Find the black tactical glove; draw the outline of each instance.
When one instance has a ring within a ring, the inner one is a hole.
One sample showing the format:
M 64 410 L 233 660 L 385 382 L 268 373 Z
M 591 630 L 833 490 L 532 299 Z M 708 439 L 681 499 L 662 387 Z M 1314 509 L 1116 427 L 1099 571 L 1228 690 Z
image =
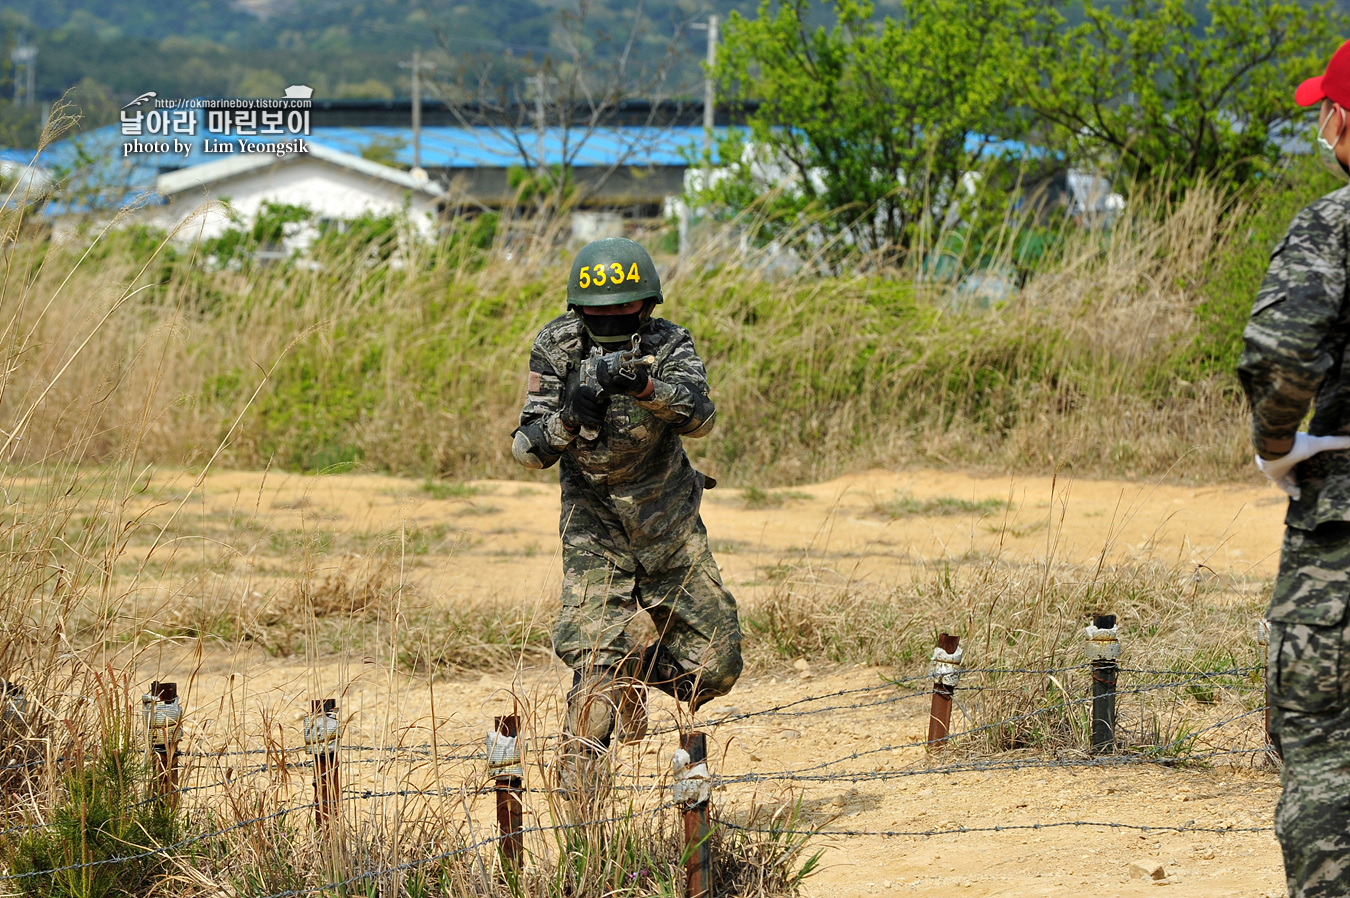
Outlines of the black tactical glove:
M 580 385 L 570 396 L 561 412 L 561 420 L 564 427 L 574 433 L 584 427 L 591 430 L 598 430 L 603 424 L 609 404 L 608 397 L 600 396 L 594 386 Z
M 600 386 L 606 393 L 618 393 L 636 396 L 644 392 L 650 383 L 650 378 L 644 367 L 635 365 L 631 369 L 631 373 L 625 372 L 616 359 L 606 358 L 600 361 L 597 367 L 597 379 Z

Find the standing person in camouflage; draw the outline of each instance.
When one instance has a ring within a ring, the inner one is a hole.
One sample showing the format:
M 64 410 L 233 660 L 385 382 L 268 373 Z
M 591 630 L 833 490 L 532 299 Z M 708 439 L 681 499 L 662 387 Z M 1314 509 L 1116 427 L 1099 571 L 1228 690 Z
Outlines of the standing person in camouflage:
M 742 670 L 737 609 L 712 557 L 700 513 L 702 491 L 715 483 L 690 465 L 681 441 L 710 433 L 715 415 L 704 368 L 687 330 L 650 313 L 663 299 L 656 269 L 647 251 L 631 240 L 613 238 L 594 241 L 578 251 L 568 282 L 568 312 L 545 325 L 536 338 L 530 358 L 526 401 L 513 440 L 513 456 L 525 467 L 539 469 L 560 464 L 563 576 L 561 606 L 554 633 L 554 651 L 575 672 L 565 727 L 570 756 L 599 756 L 616 734 L 626 742 L 645 735 L 645 685 L 651 685 L 688 704 L 691 710 L 729 691 Z M 658 638 L 645 648 L 634 645 L 626 627 L 640 608 L 650 613 Z M 628 366 L 619 362 L 623 349 L 640 358 Z
M 1275 249 L 1246 327 L 1239 376 L 1253 411 L 1253 439 L 1258 467 L 1291 496 L 1280 563 L 1268 616 L 1271 624 L 1268 678 L 1271 734 L 1283 756 L 1283 793 L 1274 816 L 1291 898 L 1350 896 L 1350 618 L 1350 451 L 1350 357 L 1350 301 L 1347 297 L 1347 273 L 1350 268 L 1350 187 L 1343 187 L 1311 203 L 1298 214 Z M 1320 104 L 1316 147 L 1325 167 L 1341 181 L 1350 181 L 1350 45 L 1349 41 L 1334 54 L 1324 75 L 1302 83 L 1295 95 L 1300 106 Z M 1297 430 L 1312 403 L 1313 414 L 1306 433 Z

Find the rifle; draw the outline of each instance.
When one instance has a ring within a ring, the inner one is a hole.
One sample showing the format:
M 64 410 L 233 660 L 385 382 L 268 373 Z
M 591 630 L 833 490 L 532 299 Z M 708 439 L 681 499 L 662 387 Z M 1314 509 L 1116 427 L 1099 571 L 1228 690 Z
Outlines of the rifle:
M 608 353 L 604 353 L 599 346 L 593 346 L 589 357 L 583 361 L 580 371 L 580 385 L 592 385 L 600 397 L 605 395 L 598 382 L 599 365 L 604 362 L 608 365 L 616 365 L 621 372 L 628 375 L 633 374 L 638 367 L 652 367 L 657 363 L 654 355 L 640 356 L 641 346 L 641 337 L 637 334 L 633 334 L 629 348 Z M 600 434 L 598 430 L 582 426 L 580 436 L 588 440 L 596 440 Z

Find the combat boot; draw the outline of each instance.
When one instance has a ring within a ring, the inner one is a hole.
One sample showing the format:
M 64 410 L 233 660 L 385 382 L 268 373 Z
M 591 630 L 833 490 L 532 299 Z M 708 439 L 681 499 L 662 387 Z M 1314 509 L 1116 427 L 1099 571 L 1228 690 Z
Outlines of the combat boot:
M 558 791 L 564 799 L 574 806 L 573 812 L 582 817 L 587 816 L 586 809 L 596 807 L 608 794 L 612 776 L 606 751 L 576 737 L 565 736 L 559 752 L 556 775 Z

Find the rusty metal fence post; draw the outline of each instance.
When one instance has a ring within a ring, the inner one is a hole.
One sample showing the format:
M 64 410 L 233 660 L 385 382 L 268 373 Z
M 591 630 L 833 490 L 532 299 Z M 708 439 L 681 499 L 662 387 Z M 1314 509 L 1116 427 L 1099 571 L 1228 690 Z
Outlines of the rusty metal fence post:
M 306 750 L 313 756 L 315 773 L 314 784 L 316 825 L 321 829 L 329 828 L 333 819 L 338 815 L 340 804 L 340 791 L 338 754 L 341 732 L 336 699 L 312 700 L 310 714 L 304 721 L 304 735 Z
M 148 744 L 154 755 L 154 765 L 159 795 L 173 802 L 177 801 L 177 767 L 178 745 L 181 728 L 182 711 L 175 682 L 155 682 L 151 684 L 150 692 L 142 696 L 142 706 Z
M 1086 654 L 1091 666 L 1092 690 L 1091 753 L 1114 752 L 1116 735 L 1116 697 L 1118 678 L 1118 660 L 1121 655 L 1116 616 L 1111 614 L 1094 615 L 1093 623 L 1084 629 L 1087 640 Z
M 0 677 L 0 702 L 3 702 L 3 708 L 0 712 L 0 723 L 10 730 L 22 730 L 27 716 L 28 704 L 23 686 Z
M 33 747 L 27 743 L 30 735 L 27 728 L 28 702 L 22 685 L 0 677 L 0 760 L 4 767 L 14 770 L 31 771 L 37 764 L 37 759 L 29 750 Z M 0 789 L 0 813 L 9 814 L 11 810 L 11 798 L 16 802 L 22 800 L 10 788 Z
M 927 739 L 929 751 L 939 749 L 948 738 L 954 694 L 961 672 L 964 652 L 959 645 L 959 637 L 944 632 L 940 635 L 937 647 L 933 651 L 929 673 L 934 683 Z
M 672 794 L 674 801 L 682 806 L 684 811 L 685 859 L 688 898 L 710 898 L 713 886 L 710 835 L 710 813 L 711 779 L 707 764 L 707 736 L 700 732 L 681 733 L 681 746 L 672 759 Z
M 1261 663 L 1264 706 L 1264 734 L 1267 751 L 1271 753 L 1278 759 L 1282 759 L 1282 754 L 1276 741 L 1272 738 L 1270 730 L 1270 709 L 1268 701 L 1269 663 L 1269 656 L 1271 629 L 1270 620 L 1263 618 L 1256 618 L 1256 635 Z
M 504 865 L 515 871 L 519 870 L 523 856 L 523 809 L 521 797 L 523 786 L 522 748 L 519 733 L 519 720 L 516 714 L 494 718 L 494 730 L 488 733 L 487 748 L 489 770 L 495 779 L 496 807 L 501 852 Z

